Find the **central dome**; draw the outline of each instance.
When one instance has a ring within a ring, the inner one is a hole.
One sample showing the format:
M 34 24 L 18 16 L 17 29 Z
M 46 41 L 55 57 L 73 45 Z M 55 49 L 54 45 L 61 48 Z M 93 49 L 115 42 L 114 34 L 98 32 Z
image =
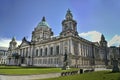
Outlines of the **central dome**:
M 45 17 L 43 17 L 41 21 L 37 26 L 37 28 L 46 27 L 48 28 L 49 26 L 45 19 Z

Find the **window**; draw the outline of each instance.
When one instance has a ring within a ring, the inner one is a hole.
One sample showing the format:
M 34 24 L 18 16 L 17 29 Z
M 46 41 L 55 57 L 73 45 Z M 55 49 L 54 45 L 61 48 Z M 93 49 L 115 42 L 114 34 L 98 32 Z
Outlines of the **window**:
M 38 56 L 38 49 L 36 49 L 36 56 Z
M 28 48 L 26 48 L 26 57 L 28 57 Z
M 56 60 L 56 64 L 58 64 L 58 57 Z
M 50 57 L 48 60 L 48 64 L 50 64 Z
M 45 55 L 47 55 L 47 48 L 45 48 Z
M 59 54 L 59 46 L 60 45 L 56 46 L 56 54 Z
M 25 57 L 25 47 L 23 50 L 23 57 Z
M 42 49 L 40 49 L 40 56 L 42 56 Z
M 20 55 L 24 56 L 22 54 L 22 49 L 20 49 Z
M 50 55 L 53 55 L 53 47 L 50 47 Z
M 48 59 L 50 60 L 50 64 L 53 64 L 53 59 L 52 58 Z

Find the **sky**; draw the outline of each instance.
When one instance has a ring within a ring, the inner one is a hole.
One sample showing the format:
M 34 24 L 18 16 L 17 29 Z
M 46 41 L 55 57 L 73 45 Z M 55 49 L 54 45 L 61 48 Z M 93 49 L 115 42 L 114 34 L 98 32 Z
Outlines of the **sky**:
M 26 37 L 29 41 L 31 40 L 32 32 L 41 20 L 43 16 L 45 16 L 47 22 L 50 26 L 55 35 L 59 35 L 59 34 L 62 30 L 62 26 L 61 22 L 65 19 L 65 15 L 69 7 L 73 15 L 73 17 L 77 22 L 77 30 L 80 36 L 90 41 L 97 42 L 95 41 L 99 42 L 101 34 L 104 34 L 105 37 L 108 42 L 108 46 L 119 46 L 120 44 L 120 15 L 119 17 L 120 11 L 120 0 L 0 0 L 0 46 L 7 47 L 9 46 L 9 43 L 11 39 L 13 36 L 16 37 L 18 44 L 20 44 L 23 37 Z

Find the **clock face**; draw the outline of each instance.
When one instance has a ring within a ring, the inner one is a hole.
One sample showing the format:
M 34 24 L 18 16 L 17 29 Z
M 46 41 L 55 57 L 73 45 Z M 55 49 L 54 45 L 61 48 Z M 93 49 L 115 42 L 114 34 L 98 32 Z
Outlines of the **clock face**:
M 103 43 L 103 46 L 106 46 L 106 43 Z

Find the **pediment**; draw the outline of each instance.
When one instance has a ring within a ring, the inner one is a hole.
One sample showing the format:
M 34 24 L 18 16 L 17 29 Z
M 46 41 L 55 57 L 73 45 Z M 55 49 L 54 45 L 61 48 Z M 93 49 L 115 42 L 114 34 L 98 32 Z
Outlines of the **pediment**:
M 27 46 L 29 46 L 31 44 L 27 41 L 22 41 L 22 44 L 21 42 L 20 47 Z
M 92 42 L 97 46 L 99 46 L 99 43 L 97 42 Z

